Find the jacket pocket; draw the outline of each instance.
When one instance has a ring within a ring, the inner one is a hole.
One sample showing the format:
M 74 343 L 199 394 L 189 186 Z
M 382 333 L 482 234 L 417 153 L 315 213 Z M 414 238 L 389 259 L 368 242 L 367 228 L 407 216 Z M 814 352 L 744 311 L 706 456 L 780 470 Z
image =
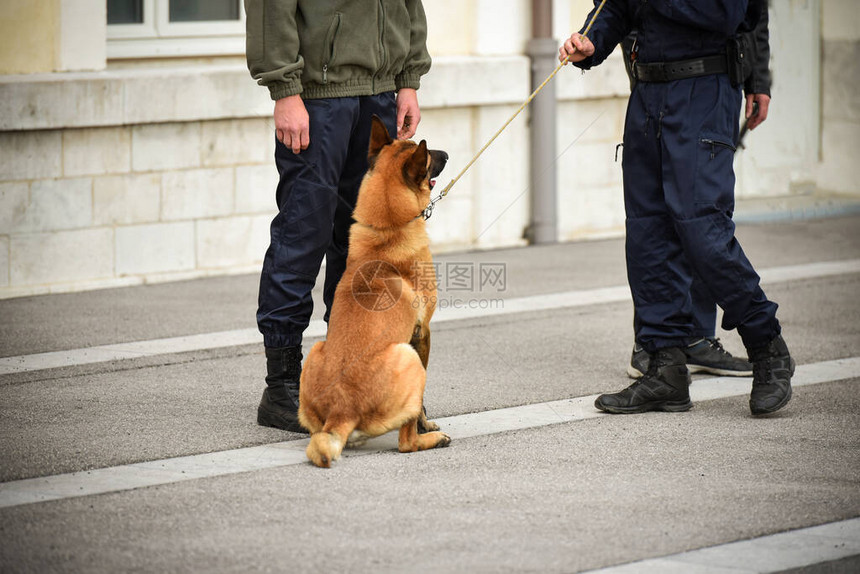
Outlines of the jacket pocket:
M 342 17 L 342 13 L 336 12 L 329 27 L 324 44 L 324 52 L 322 58 L 322 83 L 326 84 L 328 81 L 327 75 L 329 66 L 334 62 L 336 55 L 336 41 L 340 29 Z

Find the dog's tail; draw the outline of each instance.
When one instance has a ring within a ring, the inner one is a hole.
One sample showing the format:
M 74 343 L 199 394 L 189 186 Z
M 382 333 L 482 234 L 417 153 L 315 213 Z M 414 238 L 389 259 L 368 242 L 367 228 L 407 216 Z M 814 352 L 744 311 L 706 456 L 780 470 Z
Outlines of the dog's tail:
M 329 468 L 334 460 L 338 459 L 345 445 L 348 438 L 357 425 L 357 421 L 345 421 L 332 424 L 328 420 L 322 430 L 312 434 L 306 453 L 309 460 L 318 467 Z

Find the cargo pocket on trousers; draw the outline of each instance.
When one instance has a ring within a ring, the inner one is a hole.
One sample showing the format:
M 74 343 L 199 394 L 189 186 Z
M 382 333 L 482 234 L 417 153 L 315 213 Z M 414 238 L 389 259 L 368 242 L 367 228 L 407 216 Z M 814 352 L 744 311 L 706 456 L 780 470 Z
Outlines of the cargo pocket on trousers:
M 734 204 L 734 192 L 735 178 L 733 168 L 733 161 L 736 148 L 729 137 L 719 134 L 703 132 L 698 141 L 696 178 L 695 187 L 695 202 L 700 205 L 708 205 L 720 210 L 733 210 Z

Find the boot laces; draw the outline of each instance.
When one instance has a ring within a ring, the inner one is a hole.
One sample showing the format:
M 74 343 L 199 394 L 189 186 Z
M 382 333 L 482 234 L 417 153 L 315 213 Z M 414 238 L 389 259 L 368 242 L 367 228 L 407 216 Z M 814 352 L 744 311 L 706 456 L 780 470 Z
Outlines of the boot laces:
M 714 338 L 712 339 L 708 339 L 711 348 L 723 355 L 729 355 L 728 351 L 726 351 L 721 343 L 719 338 Z
M 769 359 L 764 359 L 753 363 L 753 386 L 764 385 L 770 382 L 772 375 L 772 361 Z
M 656 354 L 651 356 L 646 372 L 642 376 L 636 380 L 627 388 L 632 391 L 642 386 L 649 388 L 655 383 L 659 383 L 659 370 L 660 366 L 656 358 Z
M 649 363 L 648 372 L 656 377 L 660 368 L 673 365 L 677 363 L 677 360 L 664 351 L 659 351 L 652 355 Z
M 637 381 L 640 381 L 645 378 L 655 378 L 658 374 L 658 370 L 660 366 L 658 363 L 657 356 L 656 354 L 649 354 L 649 359 L 648 366 L 644 374 Z
M 299 395 L 300 393 L 298 381 L 294 384 L 290 382 L 285 383 L 285 387 L 288 394 L 290 398 L 295 404 L 299 404 Z

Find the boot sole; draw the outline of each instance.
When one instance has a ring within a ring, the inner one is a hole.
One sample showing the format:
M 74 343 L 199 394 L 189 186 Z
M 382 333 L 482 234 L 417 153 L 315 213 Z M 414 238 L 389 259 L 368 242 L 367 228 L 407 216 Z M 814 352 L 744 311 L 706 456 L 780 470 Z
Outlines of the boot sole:
M 286 421 L 281 417 L 265 409 L 258 407 L 257 423 L 261 426 L 275 428 L 292 432 L 305 434 L 309 434 L 307 430 L 305 429 L 297 422 Z
M 636 379 L 641 378 L 645 374 L 631 365 L 628 365 L 627 369 L 627 373 L 628 377 L 632 379 Z
M 747 371 L 739 371 L 722 369 L 711 367 L 687 364 L 688 370 L 691 374 L 700 373 L 705 373 L 720 376 L 751 377 L 753 373 L 751 370 Z M 632 379 L 638 379 L 645 375 L 642 372 L 631 365 L 628 365 L 627 370 L 627 376 Z
M 630 407 L 620 407 L 600 404 L 599 397 L 595 402 L 595 407 L 602 411 L 613 414 L 638 414 L 652 411 L 675 412 L 682 412 L 690 410 L 693 405 L 691 400 L 670 402 L 652 402 Z
M 687 363 L 687 366 L 690 373 L 706 373 L 721 376 L 751 377 L 753 374 L 752 370 L 743 371 L 723 369 L 701 365 L 695 365 Z

